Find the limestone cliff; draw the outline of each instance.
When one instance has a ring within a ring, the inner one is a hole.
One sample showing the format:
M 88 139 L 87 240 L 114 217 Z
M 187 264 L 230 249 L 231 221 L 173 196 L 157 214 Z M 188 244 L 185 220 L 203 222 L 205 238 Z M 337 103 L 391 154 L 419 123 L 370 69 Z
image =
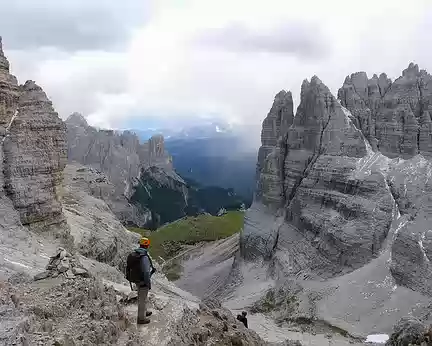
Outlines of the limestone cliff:
M 341 89 L 339 89 L 338 96 L 343 106 L 350 110 L 356 125 L 370 142 L 374 150 L 378 150 L 388 157 L 397 157 L 410 158 L 418 154 L 430 155 L 432 148 L 432 133 L 430 112 L 432 105 L 432 76 L 424 70 L 419 70 L 419 66 L 412 63 L 402 73 L 401 77 L 392 82 L 384 73 L 379 76 L 375 75 L 369 80 L 365 72 L 359 72 L 347 77 Z
M 351 270 L 364 264 L 377 255 L 388 232 L 393 207 L 392 200 L 384 176 L 378 173 L 367 175 L 356 175 L 361 159 L 370 155 L 371 151 L 361 132 L 351 122 L 348 111 L 341 106 L 326 87 L 318 78 L 314 77 L 310 82 L 304 80 L 301 93 L 301 101 L 291 125 L 284 133 L 273 131 L 273 137 L 262 138 L 264 149 L 271 141 L 274 147 L 264 161 L 259 176 L 259 188 L 254 209 L 259 205 L 275 210 L 282 208 L 283 212 L 279 211 L 281 225 L 288 228 L 284 231 L 277 228 L 260 232 L 246 228 L 243 235 L 244 254 L 250 257 L 249 245 L 253 244 L 253 249 L 269 257 L 276 248 L 287 247 L 292 255 L 290 266 L 295 270 L 307 270 L 323 276 L 332 275 L 341 271 Z M 263 121 L 263 128 L 267 125 L 274 111 Z
M 284 154 L 284 147 L 281 143 L 293 121 L 294 116 L 292 94 L 289 92 L 281 91 L 276 96 L 272 107 L 269 113 L 263 122 L 261 136 L 262 145 L 259 149 L 258 155 L 257 172 L 258 183 L 256 197 L 258 199 L 263 199 L 268 204 L 277 207 L 281 207 L 282 189 L 281 179 L 282 179 L 281 171 L 279 166 Z M 270 153 L 273 159 L 265 160 Z
M 142 184 L 142 172 L 154 167 L 165 170 L 169 176 L 173 174 L 172 159 L 165 150 L 163 136 L 153 136 L 148 142 L 141 144 L 136 134 L 129 131 L 118 132 L 111 130 L 99 130 L 89 125 L 82 115 L 74 113 L 66 120 L 68 137 L 68 156 L 70 162 L 76 162 L 90 166 L 106 174 L 115 189 L 111 193 L 101 196 L 124 224 L 132 224 L 142 227 L 148 226 L 152 216 L 149 206 L 145 203 L 140 203 L 136 197 L 137 187 Z M 188 198 L 185 194 L 182 199 Z
M 31 81 L 27 81 L 23 86 L 17 86 L 16 78 L 9 74 L 9 64 L 3 54 L 0 40 L 0 117 L 2 164 L 2 180 L 5 191 L 12 201 L 14 207 L 19 213 L 22 224 L 34 226 L 36 223 L 41 226 L 63 222 L 64 219 L 59 198 L 63 169 L 66 163 L 66 130 L 62 121 L 54 110 L 51 103 L 41 88 Z
M 41 221 L 51 223 L 59 223 L 62 218 L 62 208 L 59 199 L 60 192 L 59 187 L 63 178 L 62 173 L 67 160 L 66 129 L 63 122 L 54 110 L 51 103 L 41 88 L 31 81 L 27 81 L 20 89 L 20 95 L 16 115 L 9 128 L 7 136 L 4 142 L 4 160 L 5 190 L 12 200 L 16 209 L 20 212 L 22 224 L 31 224 Z
M 295 117 L 288 116 L 285 121 L 289 126 L 283 131 L 279 114 L 286 114 L 279 98 L 285 94 L 277 94 L 271 111 L 263 123 L 262 144 L 258 157 L 257 189 L 253 206 L 246 212 L 244 229 L 240 238 L 240 257 L 231 276 L 235 278 L 234 287 L 240 283 L 257 289 L 247 292 L 256 299 L 263 287 L 274 288 L 273 295 L 291 292 L 299 303 L 295 308 L 291 306 L 275 308 L 277 318 L 302 318 L 323 319 L 351 332 L 368 333 L 376 330 L 389 332 L 398 319 L 408 314 L 424 319 L 428 319 L 427 308 L 431 302 L 432 274 L 432 234 L 429 229 L 432 218 L 430 195 L 432 164 L 430 160 L 430 132 L 431 76 L 412 63 L 395 82 L 391 82 L 384 73 L 369 80 L 365 73 L 357 73 L 347 77 L 337 100 L 317 77 L 303 83 L 299 105 Z
M 392 250 L 391 270 L 394 277 L 398 283 L 427 294 L 432 286 L 432 268 L 429 263 L 432 250 L 431 234 L 428 225 L 432 220 L 430 196 L 431 186 L 429 180 L 431 173 L 432 123 L 430 113 L 432 105 L 432 76 L 412 62 L 393 83 L 384 73 L 369 80 L 365 72 L 359 72 L 347 77 L 338 94 L 341 101 L 352 113 L 357 125 L 363 132 L 377 152 L 393 159 L 385 173 L 400 213 L 407 219 L 395 235 Z

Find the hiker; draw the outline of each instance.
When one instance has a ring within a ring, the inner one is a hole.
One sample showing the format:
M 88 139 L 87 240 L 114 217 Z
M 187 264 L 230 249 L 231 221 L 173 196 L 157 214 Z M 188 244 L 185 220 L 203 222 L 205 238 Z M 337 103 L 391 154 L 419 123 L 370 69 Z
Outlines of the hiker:
M 247 312 L 245 311 L 243 311 L 241 315 L 239 313 L 237 316 L 237 320 L 241 321 L 244 325 L 247 329 L 248 328 L 248 324 L 246 314 L 247 316 Z
M 130 283 L 132 290 L 132 283 L 136 284 L 138 292 L 138 307 L 137 324 L 146 324 L 150 323 L 150 319 L 148 317 L 153 313 L 147 310 L 148 293 L 151 288 L 151 277 L 156 271 L 152 263 L 152 261 L 148 253 L 148 249 L 150 245 L 150 241 L 148 238 L 142 237 L 139 242 L 140 247 L 129 254 L 127 259 L 126 278 Z

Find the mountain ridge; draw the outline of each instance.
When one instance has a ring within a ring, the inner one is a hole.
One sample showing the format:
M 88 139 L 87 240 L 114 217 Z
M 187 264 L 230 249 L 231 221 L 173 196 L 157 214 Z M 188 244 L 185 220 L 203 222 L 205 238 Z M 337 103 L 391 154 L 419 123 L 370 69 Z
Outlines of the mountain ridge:
M 428 320 L 425 310 L 405 303 L 414 299 L 429 304 L 431 297 L 429 292 L 431 268 L 429 264 L 431 237 L 426 225 L 431 216 L 427 194 L 431 164 L 428 150 L 429 144 L 413 141 L 413 132 L 422 139 L 430 127 L 419 124 L 432 100 L 431 76 L 411 63 L 399 78 L 391 84 L 384 74 L 369 81 L 363 72 L 348 76 L 338 94 L 341 100 L 337 100 L 317 77 L 304 81 L 301 90 L 301 101 L 295 117 L 291 106 L 285 112 L 281 100 L 285 93 L 276 95 L 272 109 L 263 123 L 262 144 L 258 158 L 257 188 L 252 208 L 246 212 L 245 227 L 241 234 L 240 245 L 241 256 L 244 262 L 269 261 L 276 270 L 272 275 L 280 277 L 275 287 L 286 287 L 281 281 L 282 277 L 298 286 L 298 296 L 302 304 L 312 304 L 316 312 L 311 317 L 334 321 L 352 331 L 367 333 L 377 329 L 389 333 L 392 325 L 406 313 Z M 369 302 L 361 300 L 364 306 L 357 316 L 385 314 L 380 308 L 372 304 L 377 299 L 384 299 L 381 304 L 388 309 L 397 308 L 399 312 L 392 314 L 385 313 L 386 319 L 380 321 L 375 318 L 356 320 L 350 318 L 349 300 L 361 299 L 362 295 L 370 295 Z M 338 285 L 338 295 L 331 294 L 312 302 L 302 293 L 312 288 L 317 280 L 323 282 L 322 287 Z M 351 278 L 356 275 L 363 286 L 356 287 Z M 331 301 L 335 304 L 339 295 L 340 302 L 333 309 L 327 304 Z M 368 274 L 373 285 L 362 282 Z M 289 312 L 282 309 L 278 314 L 289 316 Z M 298 312 L 311 316 L 301 308 Z M 290 127 L 283 127 L 284 120 Z M 291 104 L 289 94 L 286 103 Z M 399 301 L 403 295 L 406 302 Z

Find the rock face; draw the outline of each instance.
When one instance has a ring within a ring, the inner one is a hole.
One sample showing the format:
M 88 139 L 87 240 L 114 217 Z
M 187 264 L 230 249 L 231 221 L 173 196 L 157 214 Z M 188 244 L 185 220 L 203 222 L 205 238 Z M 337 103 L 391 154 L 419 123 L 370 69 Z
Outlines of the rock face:
M 133 133 L 126 131 L 118 133 L 112 130 L 99 130 L 88 125 L 84 117 L 78 113 L 74 113 L 66 120 L 68 137 L 68 153 L 70 162 L 77 162 L 91 167 L 105 173 L 115 188 L 114 192 L 104 199 L 124 224 L 134 224 L 143 228 L 149 221 L 152 215 L 148 208 L 132 205 L 128 201 L 135 192 L 135 187 L 139 182 L 139 178 L 142 169 L 152 166 L 156 166 L 169 171 L 173 169 L 170 156 L 165 152 L 163 136 L 154 136 L 146 144 L 140 144 L 138 137 Z
M 4 142 L 4 158 L 5 190 L 12 200 L 16 209 L 20 212 L 22 224 L 32 224 L 37 222 L 52 223 L 59 223 L 62 218 L 62 208 L 59 199 L 60 192 L 59 188 L 63 178 L 62 173 L 67 160 L 66 129 L 64 124 L 52 107 L 52 103 L 48 100 L 43 90 L 32 81 L 28 81 L 20 89 L 21 93 L 16 114 L 8 130 L 7 136 Z
M 85 256 L 117 267 L 123 271 L 127 255 L 138 243 L 139 235 L 128 231 L 115 216 L 104 200 L 110 196 L 116 190 L 104 174 L 88 167 L 77 164 L 67 164 L 64 173 L 64 191 L 62 201 L 67 221 L 70 227 L 70 232 L 74 239 L 74 243 L 78 251 Z
M 14 76 L 9 73 L 9 63 L 7 59 L 4 55 L 2 47 L 2 41 L 0 36 L 0 123 L 1 129 L 0 133 L 4 135 L 5 128 L 9 125 L 10 121 L 15 113 L 18 103 L 19 93 L 18 88 L 18 84 L 17 80 Z
M 66 162 L 67 149 L 66 144 L 66 130 L 64 125 L 41 88 L 31 81 L 27 81 L 23 86 L 18 87 L 16 78 L 9 74 L 9 64 L 3 54 L 0 40 L 0 121 L 2 168 L 2 177 L 1 181 L 6 193 L 12 201 L 14 207 L 19 213 L 22 224 L 34 226 L 44 226 L 63 222 L 63 216 L 59 199 L 59 188 L 62 178 L 62 172 Z
M 426 326 L 420 321 L 416 319 L 412 318 L 402 318 L 395 326 L 392 334 L 386 345 L 387 346 L 412 345 L 423 345 L 427 346 L 432 344 L 432 340 L 428 340 L 427 336 L 428 330 Z
M 432 232 L 429 227 L 432 220 L 432 186 L 430 180 L 432 172 L 432 161 L 425 159 L 421 154 L 410 160 L 399 160 L 392 166 L 388 173 L 390 186 L 401 214 L 405 217 L 406 221 L 395 235 L 392 250 L 391 272 L 397 283 L 418 291 L 430 296 L 432 287 L 432 267 L 430 261 L 432 257 Z
M 258 156 L 257 189 L 252 207 L 246 211 L 245 225 L 240 237 L 240 256 L 234 263 L 234 269 L 229 283 L 238 288 L 227 289 L 232 301 L 255 301 L 267 292 L 290 292 L 298 304 L 295 310 L 285 304 L 275 316 L 281 320 L 293 318 L 321 319 L 354 333 L 390 333 L 392 327 L 401 317 L 409 315 L 427 321 L 432 318 L 427 312 L 432 296 L 432 233 L 429 226 L 432 221 L 430 135 L 431 75 L 412 63 L 394 83 L 384 74 L 370 78 L 362 72 L 348 76 L 338 94 L 339 102 L 316 76 L 302 84 L 300 104 L 293 120 L 289 115 L 285 121 L 274 114 L 291 114 L 281 104 L 280 97 L 287 94 L 278 94 L 271 111 L 263 123 L 262 147 Z
M 391 158 L 396 157 L 410 158 L 420 153 L 427 155 L 432 151 L 431 122 L 430 112 L 432 105 L 432 76 L 424 70 L 419 70 L 418 66 L 412 63 L 402 73 L 401 77 L 392 82 L 384 73 L 379 76 L 375 75 L 369 80 L 365 72 L 359 72 L 347 77 L 342 88 L 337 92 L 343 106 L 351 111 L 355 124 L 365 135 L 374 149 Z
M 172 159 L 165 150 L 164 137 L 161 135 L 154 135 L 149 139 L 147 144 L 146 144 L 141 147 L 139 152 L 141 161 L 145 166 L 151 166 L 162 167 L 169 170 L 172 170 Z
M 384 176 L 378 173 L 367 175 L 356 174 L 361 160 L 369 155 L 371 151 L 361 132 L 353 125 L 346 110 L 339 104 L 326 86 L 315 76 L 310 82 L 306 81 L 302 84 L 301 101 L 292 125 L 285 133 L 273 133 L 279 138 L 273 138 L 272 142 L 276 144 L 274 150 L 265 159 L 259 178 L 262 195 L 258 192 L 254 209 L 261 204 L 272 209 L 283 208 L 281 224 L 289 229 L 283 231 L 277 227 L 267 231 L 245 228 L 242 239 L 243 251 L 246 257 L 258 250 L 263 256 L 269 256 L 276 247 L 286 247 L 293 255 L 291 266 L 296 270 L 310 270 L 325 276 L 347 269 L 351 270 L 364 264 L 377 255 L 387 234 L 392 216 L 392 200 Z M 247 248 L 252 240 L 254 252 Z M 294 242 L 294 239 L 306 241 L 305 244 Z M 269 143 L 269 139 L 264 139 L 263 144 Z M 266 118 L 264 125 L 269 122 Z
M 258 155 L 257 171 L 258 185 L 256 197 L 264 200 L 266 204 L 275 206 L 277 208 L 282 206 L 282 197 L 283 193 L 282 188 L 282 178 L 280 166 L 282 163 L 285 147 L 282 142 L 286 135 L 289 127 L 292 123 L 294 118 L 292 94 L 289 92 L 281 91 L 276 96 L 272 107 L 269 113 L 263 122 L 261 136 L 262 145 L 259 150 Z M 271 154 L 271 158 L 267 159 L 269 154 Z
M 186 215 L 186 209 L 188 205 L 188 189 L 185 181 L 172 170 L 168 170 L 164 168 L 155 166 L 150 166 L 142 169 L 135 185 L 135 191 L 130 200 L 138 206 L 151 209 L 152 215 L 152 222 L 150 226 L 153 229 L 164 223 L 176 220 Z
M 390 158 L 402 158 L 406 160 L 393 160 L 385 173 L 400 212 L 407 217 L 407 221 L 400 228 L 393 239 L 391 270 L 397 283 L 428 295 L 432 286 L 432 268 L 429 261 L 432 254 L 432 235 L 428 228 L 432 215 L 432 207 L 430 199 L 431 187 L 429 180 L 432 168 L 430 158 L 432 134 L 430 111 L 432 104 L 432 76 L 424 70 L 420 70 L 418 66 L 411 63 L 393 83 L 384 73 L 378 77 L 374 75 L 369 81 L 365 72 L 356 73 L 347 78 L 338 93 L 341 101 L 352 113 L 355 120 L 375 150 Z

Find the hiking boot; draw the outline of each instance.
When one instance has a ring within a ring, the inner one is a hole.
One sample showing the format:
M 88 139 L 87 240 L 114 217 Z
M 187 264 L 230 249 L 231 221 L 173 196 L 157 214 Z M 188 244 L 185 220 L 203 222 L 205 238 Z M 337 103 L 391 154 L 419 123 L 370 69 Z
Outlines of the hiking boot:
M 145 318 L 143 319 L 137 319 L 137 324 L 139 325 L 144 324 L 148 324 L 150 323 L 150 319 L 149 318 Z
M 152 315 L 152 311 L 147 311 L 146 313 L 146 317 L 148 317 Z

